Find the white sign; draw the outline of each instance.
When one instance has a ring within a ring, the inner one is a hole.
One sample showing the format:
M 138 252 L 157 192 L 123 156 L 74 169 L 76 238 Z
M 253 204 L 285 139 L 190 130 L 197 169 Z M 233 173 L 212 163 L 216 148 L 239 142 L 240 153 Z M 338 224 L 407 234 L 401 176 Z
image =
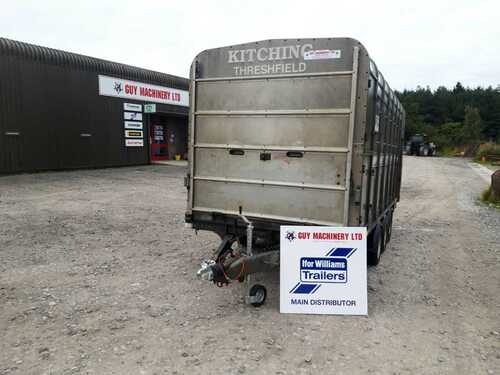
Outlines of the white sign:
M 125 120 L 142 121 L 142 113 L 130 112 L 124 112 L 124 118 Z
M 125 142 L 126 146 L 129 147 L 143 147 L 144 145 L 144 141 L 141 139 L 126 139 Z
M 280 313 L 367 315 L 367 283 L 366 228 L 362 227 L 326 227 L 304 226 L 281 226 L 280 243 Z
M 181 90 L 162 86 L 154 85 L 107 76 L 99 75 L 98 77 L 99 89 L 99 95 L 116 97 L 135 100 L 168 104 L 183 106 L 189 106 L 189 92 L 185 90 Z
M 142 111 L 142 105 L 140 104 L 128 103 L 123 103 L 124 109 L 124 110 L 129 111 L 143 112 Z
M 331 59 L 337 59 L 341 58 L 341 50 L 330 50 L 326 49 L 324 50 L 314 50 L 308 51 L 304 53 L 304 60 L 312 60 Z
M 125 130 L 125 137 L 128 138 L 143 138 L 143 131 L 141 130 Z
M 145 113 L 155 113 L 156 111 L 156 104 L 145 104 L 144 107 Z
M 125 129 L 135 129 L 142 130 L 143 128 L 143 123 L 141 122 L 125 121 L 124 124 Z

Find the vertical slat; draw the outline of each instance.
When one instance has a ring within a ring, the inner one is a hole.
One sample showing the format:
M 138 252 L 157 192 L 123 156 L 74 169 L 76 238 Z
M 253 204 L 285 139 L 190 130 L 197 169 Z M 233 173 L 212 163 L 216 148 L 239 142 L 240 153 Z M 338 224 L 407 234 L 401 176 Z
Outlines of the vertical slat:
M 394 175 L 393 162 L 393 146 L 394 142 L 393 139 L 394 131 L 396 123 L 395 118 L 395 107 L 393 101 L 392 105 L 392 109 L 391 124 L 389 128 L 388 141 L 387 140 L 388 145 L 387 150 L 388 148 L 388 178 L 387 187 L 386 204 L 385 202 L 386 208 L 393 200 L 392 191 L 393 173 Z
M 196 107 L 196 84 L 197 86 L 196 77 L 196 60 L 192 66 L 190 74 L 190 92 L 189 123 L 188 146 L 189 177 L 189 185 L 188 208 L 189 213 L 193 209 L 194 186 L 194 146 L 196 142 L 195 133 L 195 125 L 196 121 L 195 117 Z
M 390 98 L 389 107 L 389 116 L 384 128 L 383 147 L 384 168 L 383 183 L 383 190 L 381 195 L 382 199 L 382 206 L 381 215 L 387 207 L 388 203 L 388 190 L 389 176 L 390 178 L 389 171 L 389 141 L 390 131 L 392 124 L 392 98 Z
M 358 77 L 359 55 L 359 47 L 353 47 L 353 62 L 351 86 L 350 115 L 349 122 L 348 149 L 346 165 L 346 188 L 344 202 L 344 216 L 343 221 L 345 226 L 348 226 L 349 216 L 350 189 L 352 176 L 351 170 L 353 147 L 353 142 L 355 118 L 355 109 L 357 97 L 357 83 Z
M 386 115 L 385 104 L 385 89 L 386 88 L 382 87 L 382 94 L 380 98 L 379 128 L 377 133 L 375 137 L 376 141 L 375 140 L 376 149 L 377 161 L 375 169 L 375 179 L 373 203 L 373 222 L 376 222 L 379 214 L 379 201 L 381 177 L 380 175 L 381 147 L 381 129 L 385 120 Z
M 368 150 L 369 156 L 367 159 L 367 164 L 365 168 L 365 172 L 367 175 L 366 195 L 365 202 L 365 221 L 364 219 L 365 225 L 369 227 L 372 221 L 371 216 L 372 189 L 373 183 L 373 177 L 372 173 L 373 163 L 373 152 L 375 144 L 374 137 L 375 139 L 374 128 L 377 114 L 377 99 L 378 79 L 378 75 L 371 73 L 370 78 L 373 82 L 372 86 L 373 90 L 373 97 L 370 104 L 372 107 L 372 113 L 370 117 L 367 122 L 366 134 L 365 139 L 369 139 Z
M 385 111 L 384 121 L 381 122 L 380 127 L 380 135 L 379 139 L 380 145 L 380 152 L 379 175 L 380 173 L 379 180 L 379 189 L 377 197 L 378 200 L 377 217 L 383 212 L 384 206 L 383 196 L 384 196 L 385 171 L 386 167 L 385 162 L 385 134 L 387 126 L 389 119 L 388 107 L 384 105 Z

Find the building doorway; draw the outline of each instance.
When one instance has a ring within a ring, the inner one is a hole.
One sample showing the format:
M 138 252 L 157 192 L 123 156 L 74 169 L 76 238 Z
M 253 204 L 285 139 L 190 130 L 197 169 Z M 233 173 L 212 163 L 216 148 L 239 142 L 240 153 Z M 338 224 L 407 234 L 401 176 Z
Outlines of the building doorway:
M 152 122 L 150 129 L 150 134 L 151 156 L 151 161 L 157 161 L 168 160 L 168 144 L 167 139 L 166 128 L 165 124 L 163 124 L 156 122 Z
M 148 123 L 149 125 L 150 155 L 151 162 L 170 160 L 187 160 L 187 134 L 188 120 L 187 116 L 183 116 L 165 113 L 155 113 L 149 115 Z

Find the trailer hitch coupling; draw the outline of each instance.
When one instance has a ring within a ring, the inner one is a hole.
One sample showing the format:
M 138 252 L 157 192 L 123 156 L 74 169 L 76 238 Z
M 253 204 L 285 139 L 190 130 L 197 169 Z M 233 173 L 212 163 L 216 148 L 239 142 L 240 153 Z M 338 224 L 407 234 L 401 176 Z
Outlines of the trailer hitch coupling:
M 201 263 L 201 266 L 197 273 L 198 278 L 208 281 L 213 281 L 214 277 L 214 273 L 212 267 L 216 264 L 214 260 L 206 260 Z
M 240 218 L 246 223 L 246 246 L 243 257 L 239 252 L 236 256 L 231 249 L 231 245 L 234 241 L 233 237 L 226 237 L 219 247 L 217 260 L 207 260 L 203 261 L 200 268 L 197 272 L 197 276 L 203 280 L 211 281 L 218 286 L 228 285 L 231 281 L 236 280 L 243 282 L 248 272 L 245 266 L 245 260 L 250 260 L 251 265 L 255 260 L 252 250 L 253 238 L 253 224 L 244 215 L 240 214 Z
M 221 264 L 217 263 L 213 260 L 206 260 L 201 264 L 201 268 L 197 271 L 197 275 L 200 279 L 204 280 L 211 281 L 219 286 L 227 285 L 231 281 L 227 277 Z

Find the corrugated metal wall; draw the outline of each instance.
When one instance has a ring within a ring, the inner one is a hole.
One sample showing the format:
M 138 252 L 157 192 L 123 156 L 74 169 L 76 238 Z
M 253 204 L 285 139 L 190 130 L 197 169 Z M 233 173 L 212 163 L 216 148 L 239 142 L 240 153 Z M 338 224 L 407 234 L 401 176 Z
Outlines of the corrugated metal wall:
M 149 162 L 149 148 L 146 141 L 144 147 L 124 147 L 123 102 L 145 103 L 98 95 L 98 74 L 187 90 L 189 85 L 187 79 L 79 55 L 0 38 L 0 173 L 11 173 L 28 171 L 117 166 L 145 164 Z M 176 112 L 188 112 L 183 108 L 171 108 Z M 169 106 L 159 104 L 167 112 Z

